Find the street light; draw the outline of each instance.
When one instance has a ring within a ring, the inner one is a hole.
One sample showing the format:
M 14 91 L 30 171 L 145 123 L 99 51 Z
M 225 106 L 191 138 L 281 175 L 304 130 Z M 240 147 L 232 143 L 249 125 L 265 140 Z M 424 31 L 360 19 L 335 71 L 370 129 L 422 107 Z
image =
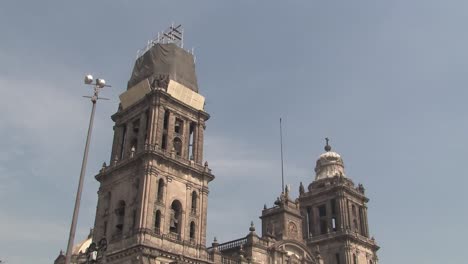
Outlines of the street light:
M 109 100 L 106 98 L 99 97 L 100 89 L 111 86 L 106 84 L 104 79 L 96 79 L 93 84 L 93 76 L 88 74 L 84 79 L 84 83 L 87 85 L 93 85 L 94 91 L 93 96 L 83 96 L 91 99 L 92 105 L 91 115 L 90 118 L 87 136 L 83 158 L 79 181 L 75 203 L 72 221 L 70 229 L 68 244 L 67 248 L 65 264 L 70 264 L 71 257 L 76 228 L 77 223 L 83 184 L 86 168 L 90 142 L 92 129 L 93 125 L 96 103 L 98 99 L 102 99 Z

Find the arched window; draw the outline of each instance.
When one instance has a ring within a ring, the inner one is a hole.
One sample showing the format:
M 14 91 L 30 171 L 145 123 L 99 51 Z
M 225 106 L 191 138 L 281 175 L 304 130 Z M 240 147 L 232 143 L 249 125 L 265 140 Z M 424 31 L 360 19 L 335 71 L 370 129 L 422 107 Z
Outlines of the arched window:
M 355 218 L 356 216 L 356 209 L 355 205 L 352 205 L 352 214 Z
M 181 228 L 181 223 L 182 207 L 181 203 L 177 200 L 174 200 L 171 205 L 170 224 L 170 232 L 180 234 Z
M 193 190 L 192 195 L 191 212 L 195 214 L 197 210 L 198 195 L 197 194 L 195 190 L 194 192 Z
M 124 227 L 125 209 L 126 205 L 124 201 L 122 200 L 121 199 L 118 203 L 117 209 L 115 210 L 116 218 L 116 228 L 117 233 L 122 233 Z
M 190 238 L 191 240 L 195 239 L 195 223 L 192 221 L 190 224 Z
M 157 210 L 155 216 L 155 232 L 158 234 L 160 234 L 161 222 L 161 214 L 160 210 Z
M 162 202 L 163 198 L 164 188 L 164 181 L 163 179 L 159 179 L 157 189 L 157 201 Z
M 357 261 L 357 257 L 354 253 L 353 256 L 353 264 L 357 264 L 358 262 Z

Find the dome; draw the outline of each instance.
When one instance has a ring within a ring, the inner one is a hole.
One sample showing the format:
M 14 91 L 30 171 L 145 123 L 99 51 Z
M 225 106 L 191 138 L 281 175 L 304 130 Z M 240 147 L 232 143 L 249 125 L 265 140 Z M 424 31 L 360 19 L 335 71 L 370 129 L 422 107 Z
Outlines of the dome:
M 92 242 L 92 238 L 88 238 L 85 240 L 80 242 L 80 243 L 73 247 L 72 254 L 73 255 L 77 255 L 86 253 L 86 251 Z
M 74 246 L 72 251 L 72 255 L 77 255 L 86 253 L 86 251 L 92 242 L 93 229 L 91 229 L 89 234 L 87 238 Z
M 340 176 L 345 177 L 344 166 L 343 160 L 339 154 L 331 150 L 331 146 L 327 144 L 329 143 L 327 138 L 327 143 L 325 147 L 326 152 L 320 155 L 316 163 L 315 171 L 316 173 L 316 180 L 327 178 L 331 178 L 336 176 Z

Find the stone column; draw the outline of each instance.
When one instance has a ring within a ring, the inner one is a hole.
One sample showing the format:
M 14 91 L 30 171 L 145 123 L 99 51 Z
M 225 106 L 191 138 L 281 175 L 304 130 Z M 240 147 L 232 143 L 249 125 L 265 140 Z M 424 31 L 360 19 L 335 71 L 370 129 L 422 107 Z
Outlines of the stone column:
M 186 212 L 184 222 L 185 222 L 184 229 L 186 229 L 187 230 L 186 235 L 187 233 L 186 237 L 182 237 L 183 240 L 190 240 L 190 231 L 189 233 L 190 227 L 190 217 L 191 207 L 190 202 L 192 186 L 191 184 L 186 184 L 186 193 L 185 210 Z
M 125 141 L 123 145 L 123 152 L 122 159 L 125 159 L 130 156 L 130 151 L 132 138 L 131 138 L 133 131 L 133 126 L 132 122 L 128 122 L 126 126 Z
M 203 160 L 203 151 L 204 125 L 200 123 L 197 126 L 197 138 L 196 142 L 197 148 L 196 153 L 196 157 L 195 161 L 200 164 L 202 164 Z
M 333 232 L 332 221 L 332 211 L 331 200 L 328 200 L 325 205 L 326 207 L 327 215 L 326 213 L 327 227 L 327 233 L 332 232 Z
M 346 205 L 346 201 L 343 193 L 339 193 L 338 196 L 338 201 L 339 211 L 338 215 L 339 221 L 339 230 L 343 231 L 344 230 L 345 230 L 347 225 L 348 225 L 349 220 L 348 219 L 348 212 Z
M 112 149 L 111 153 L 110 162 L 111 165 L 116 156 L 120 159 L 121 144 L 123 133 L 124 127 L 115 125 L 113 128 L 114 132 L 114 136 Z
M 173 147 L 174 132 L 175 118 L 174 113 L 173 115 L 170 111 L 169 114 L 169 116 L 167 132 L 167 149 L 166 149 L 168 153 L 172 153 Z
M 363 228 L 364 232 L 364 233 L 366 237 L 369 237 L 369 233 L 368 220 L 367 211 L 367 207 L 365 204 L 362 208 L 363 216 L 364 230 Z
M 202 163 L 200 162 L 198 162 L 197 154 L 198 148 L 198 141 L 199 127 L 198 123 L 195 123 L 194 125 L 193 138 L 192 153 L 189 153 L 189 155 L 193 155 L 193 158 L 194 162 L 198 163 Z
M 345 245 L 344 248 L 344 254 L 345 262 L 343 263 L 348 264 L 354 264 L 353 261 L 351 251 L 351 247 L 347 245 Z
M 152 125 L 152 129 L 154 136 L 153 134 L 152 144 L 157 144 L 161 149 L 162 145 L 162 137 L 164 129 L 163 127 L 165 112 L 166 111 L 163 106 L 157 106 L 155 112 L 155 117 L 153 118 L 154 122 Z
M 146 125 L 147 116 L 146 112 L 143 112 L 140 116 L 140 128 L 137 136 L 138 142 L 137 140 L 138 144 L 136 147 L 137 148 L 137 152 L 140 152 L 144 150 L 145 140 L 145 134 L 147 133 L 147 129 Z
M 190 122 L 189 120 L 185 120 L 183 121 L 182 140 L 182 154 L 181 156 L 185 159 L 189 159 L 189 155 L 190 155 L 189 151 L 189 147 L 190 141 L 189 143 L 190 129 Z
M 198 225 L 200 232 L 199 230 L 200 237 L 199 241 L 200 245 L 206 245 L 206 235 L 207 217 L 208 197 L 209 191 L 208 187 L 203 186 L 200 192 L 200 197 L 201 205 L 199 211 L 199 217 L 200 221 Z
M 148 123 L 146 128 L 147 138 L 148 144 L 155 144 L 155 139 L 154 141 L 155 135 L 155 131 L 157 116 L 156 118 L 157 112 L 157 107 L 155 104 L 151 104 L 149 108 L 147 113 L 148 115 Z
M 153 164 L 149 163 L 146 168 L 144 176 L 142 178 L 140 201 L 138 204 L 140 205 L 139 224 L 139 228 L 147 228 L 151 229 L 151 226 L 148 226 L 149 196 L 150 189 L 151 185 L 151 177 L 152 165 Z

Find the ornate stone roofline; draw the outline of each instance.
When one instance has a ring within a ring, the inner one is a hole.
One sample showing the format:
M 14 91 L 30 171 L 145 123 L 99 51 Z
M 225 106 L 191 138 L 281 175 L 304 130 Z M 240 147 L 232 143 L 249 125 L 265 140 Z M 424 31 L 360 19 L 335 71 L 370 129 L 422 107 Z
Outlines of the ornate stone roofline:
M 334 193 L 345 192 L 367 203 L 370 199 L 365 196 L 362 185 L 358 185 L 358 187 L 355 187 L 354 183 L 351 179 L 338 176 L 333 177 L 335 178 L 327 178 L 312 182 L 309 186 L 308 191 L 299 196 L 300 200 L 306 199 L 311 199 L 311 197 L 315 197 L 322 196 L 327 193 Z
M 312 244 L 325 243 L 331 240 L 345 240 L 347 239 L 354 242 L 370 248 L 376 251 L 380 248 L 376 243 L 374 239 L 366 237 L 356 232 L 349 230 L 330 232 L 326 234 L 319 235 L 307 238 L 306 241 L 307 244 Z
M 162 88 L 152 88 L 152 91 L 150 92 L 144 97 L 132 105 L 127 108 L 123 110 L 120 109 L 110 117 L 116 123 L 123 115 L 124 117 L 127 113 L 131 113 L 135 109 L 142 105 L 146 105 L 145 102 L 152 102 L 154 105 L 158 96 L 167 100 L 172 103 L 197 116 L 202 116 L 206 122 L 211 116 L 206 112 L 202 110 L 198 110 L 189 105 L 182 102 L 178 100 L 173 97 Z
M 207 258 L 197 258 L 186 256 L 179 254 L 175 254 L 168 251 L 144 245 L 139 245 L 128 248 L 122 250 L 108 253 L 105 258 L 109 261 L 121 259 L 125 257 L 134 255 L 139 256 L 151 258 L 162 257 L 168 258 L 178 262 L 179 263 L 202 264 L 213 263 Z
M 199 175 L 207 178 L 209 182 L 214 180 L 215 176 L 211 173 L 211 169 L 206 166 L 203 166 L 197 163 L 192 160 L 185 159 L 174 154 L 168 151 L 163 150 L 155 145 L 145 144 L 144 150 L 139 152 L 135 153 L 133 157 L 129 157 L 123 160 L 119 161 L 117 160 L 108 166 L 103 166 L 100 171 L 95 177 L 100 183 L 104 176 L 105 177 L 111 175 L 115 172 L 119 170 L 123 169 L 137 161 L 141 162 L 145 160 L 147 157 L 156 156 L 166 161 L 170 161 L 186 169 L 193 171 Z M 148 166 L 152 167 L 147 169 L 156 169 L 156 164 Z

